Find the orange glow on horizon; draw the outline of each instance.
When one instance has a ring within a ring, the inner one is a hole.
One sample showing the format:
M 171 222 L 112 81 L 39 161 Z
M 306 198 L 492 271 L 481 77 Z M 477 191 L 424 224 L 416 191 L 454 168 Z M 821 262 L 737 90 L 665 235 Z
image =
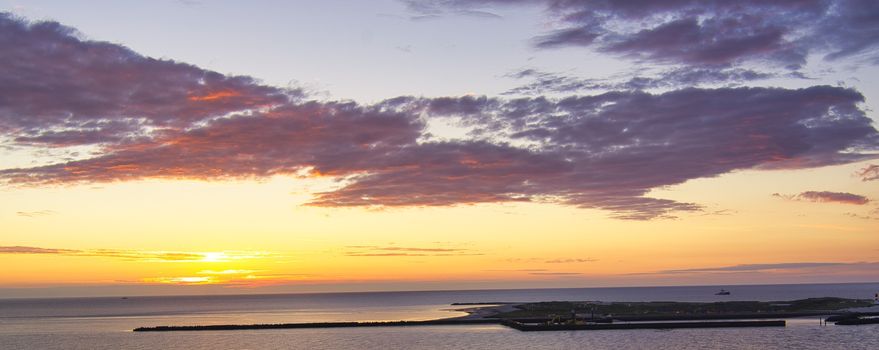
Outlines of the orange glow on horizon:
M 18 215 L 4 217 L 3 240 L 0 244 L 0 264 L 15 266 L 0 277 L 3 286 L 70 285 L 122 285 L 147 290 L 152 285 L 173 288 L 195 286 L 263 291 L 331 290 L 399 290 L 509 287 L 555 287 L 782 282 L 808 281 L 811 275 L 855 281 L 875 278 L 875 222 L 846 214 L 869 215 L 875 206 L 781 200 L 770 193 L 799 193 L 816 183 L 847 176 L 865 165 L 857 164 L 841 170 L 829 168 L 808 171 L 808 176 L 793 177 L 783 172 L 745 172 L 654 191 L 649 196 L 710 204 L 710 196 L 725 195 L 724 206 L 686 215 L 682 220 L 630 221 L 609 219 L 603 211 L 540 203 L 479 204 L 451 207 L 363 209 L 306 206 L 312 193 L 340 185 L 330 178 L 276 176 L 264 181 L 181 182 L 161 180 L 66 187 L 62 198 L 56 189 L 22 189 L 1 194 L 0 206 Z M 723 269 L 746 264 L 788 264 L 802 262 L 839 263 L 835 266 L 800 268 L 768 268 L 742 272 Z M 852 180 L 850 192 L 867 192 L 872 184 Z M 841 192 L 847 188 L 821 188 Z M 297 175 L 312 175 L 306 169 Z

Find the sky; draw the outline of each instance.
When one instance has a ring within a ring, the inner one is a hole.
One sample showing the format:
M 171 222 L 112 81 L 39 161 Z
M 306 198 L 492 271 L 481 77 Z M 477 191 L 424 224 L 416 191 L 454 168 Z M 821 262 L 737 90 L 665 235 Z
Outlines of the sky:
M 319 292 L 402 290 L 879 282 L 879 105 L 879 2 L 863 0 L 694 1 L 513 0 L 250 1 L 0 1 L 0 265 L 0 298 L 8 297 Z

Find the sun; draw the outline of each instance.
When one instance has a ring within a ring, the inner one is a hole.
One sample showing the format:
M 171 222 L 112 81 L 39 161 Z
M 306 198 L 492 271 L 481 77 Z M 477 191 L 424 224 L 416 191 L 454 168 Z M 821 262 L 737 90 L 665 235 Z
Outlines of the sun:
M 228 256 L 223 252 L 207 252 L 202 254 L 204 257 L 199 261 L 204 262 L 221 262 L 228 261 Z

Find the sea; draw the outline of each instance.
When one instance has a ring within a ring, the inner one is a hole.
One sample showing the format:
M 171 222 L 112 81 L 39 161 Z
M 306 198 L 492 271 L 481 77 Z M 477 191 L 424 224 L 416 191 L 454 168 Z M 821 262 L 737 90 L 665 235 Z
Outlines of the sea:
M 465 315 L 455 303 L 562 301 L 719 301 L 742 300 L 775 301 L 827 296 L 868 299 L 879 291 L 879 283 L 824 284 L 541 289 L 332 293 L 306 294 L 113 297 L 32 299 L 0 299 L 0 349 L 351 349 L 715 349 L 879 349 L 879 325 L 843 326 L 821 325 L 817 317 L 787 319 L 787 327 L 653 330 L 633 330 L 522 332 L 499 325 L 459 325 L 355 328 L 251 330 L 189 332 L 132 332 L 133 328 L 145 326 L 355 321 L 425 320 Z M 721 287 L 732 292 L 726 296 L 714 295 Z

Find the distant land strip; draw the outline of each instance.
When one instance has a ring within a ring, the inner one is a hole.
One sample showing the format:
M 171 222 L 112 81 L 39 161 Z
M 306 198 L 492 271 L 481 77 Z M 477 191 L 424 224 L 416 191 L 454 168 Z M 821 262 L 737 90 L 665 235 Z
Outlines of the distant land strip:
M 324 322 L 302 323 L 258 324 L 220 325 L 167 326 L 144 327 L 134 328 L 135 332 L 189 331 L 239 330 L 276 329 L 298 329 L 321 328 L 336 328 L 369 327 L 407 326 L 442 325 L 492 324 L 499 324 L 501 320 L 495 319 L 439 319 L 437 320 L 415 321 L 389 321 L 367 322 Z

